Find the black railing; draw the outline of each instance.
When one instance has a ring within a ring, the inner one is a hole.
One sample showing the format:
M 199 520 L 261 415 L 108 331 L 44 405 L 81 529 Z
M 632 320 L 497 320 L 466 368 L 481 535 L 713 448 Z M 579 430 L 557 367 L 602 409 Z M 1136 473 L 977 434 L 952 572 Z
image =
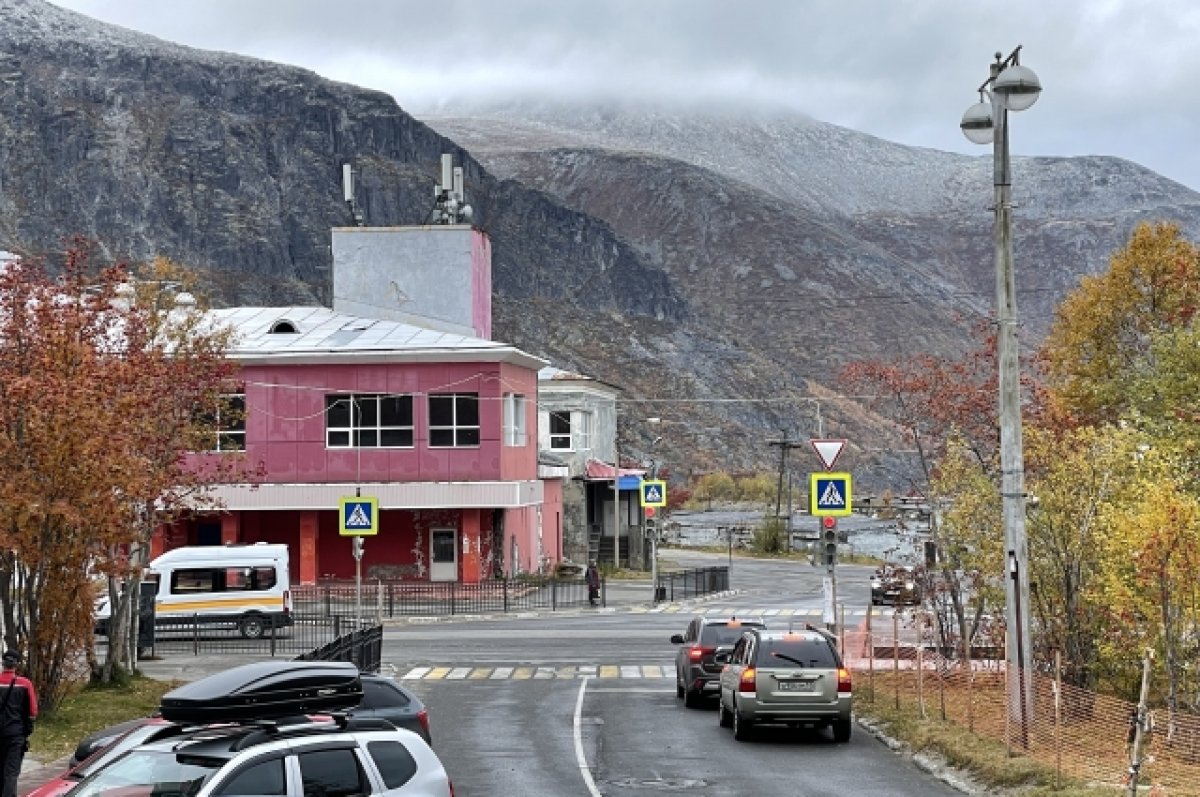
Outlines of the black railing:
M 332 582 L 292 587 L 293 604 L 297 612 L 322 616 L 353 615 L 361 612 L 362 617 L 387 618 L 406 616 L 453 616 L 533 610 L 555 610 L 580 607 L 588 605 L 588 592 L 585 580 L 542 577 L 524 577 L 515 579 L 493 579 L 478 583 L 379 581 L 363 582 L 360 592 L 354 583 Z M 600 597 L 603 604 L 605 592 L 602 580 Z
M 325 661 L 338 661 L 354 663 L 361 672 L 379 672 L 382 658 L 383 627 L 378 625 L 345 634 L 322 646 L 296 657 L 296 660 Z
M 658 574 L 655 592 L 656 600 L 672 601 L 729 590 L 729 566 L 720 566 L 667 572 Z
M 300 612 L 293 612 L 288 623 L 265 619 L 261 625 L 249 629 L 251 637 L 243 633 L 243 626 L 236 621 L 214 621 L 197 614 L 189 618 L 169 619 L 159 618 L 155 625 L 153 640 L 149 646 L 152 656 L 167 653 L 189 653 L 196 655 L 207 653 L 246 653 L 272 656 L 289 655 L 312 650 L 329 643 L 355 628 L 355 619 L 344 615 L 322 615 Z

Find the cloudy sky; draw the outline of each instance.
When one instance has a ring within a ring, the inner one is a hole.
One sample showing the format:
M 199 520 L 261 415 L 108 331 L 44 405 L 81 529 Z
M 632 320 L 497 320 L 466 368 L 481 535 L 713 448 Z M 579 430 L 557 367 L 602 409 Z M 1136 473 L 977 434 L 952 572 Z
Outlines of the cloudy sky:
M 969 144 L 957 129 L 963 111 L 974 102 L 994 54 L 1022 45 L 1021 61 L 1039 75 L 1045 90 L 1036 106 L 1012 118 L 1011 151 L 1023 155 L 1110 155 L 1128 158 L 1200 191 L 1200 93 L 1192 81 L 1200 78 L 1200 4 L 1192 0 L 695 0 L 53 0 L 57 5 L 174 42 L 303 66 L 334 79 L 385 91 L 416 115 L 466 101 L 493 100 L 518 92 L 574 98 L 632 97 L 654 101 L 743 102 L 779 106 L 905 144 L 982 155 L 989 150 Z

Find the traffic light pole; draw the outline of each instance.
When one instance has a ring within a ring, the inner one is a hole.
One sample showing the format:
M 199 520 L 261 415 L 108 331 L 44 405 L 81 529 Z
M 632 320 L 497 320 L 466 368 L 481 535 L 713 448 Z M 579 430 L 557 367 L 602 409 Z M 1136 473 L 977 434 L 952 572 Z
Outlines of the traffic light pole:
M 823 586 L 825 601 L 824 612 L 824 621 L 828 630 L 835 634 L 838 632 L 836 606 L 837 608 L 837 582 L 836 571 L 838 534 L 836 517 L 830 516 L 821 516 L 821 522 L 822 532 L 821 537 L 822 555 L 826 568 L 826 575 Z

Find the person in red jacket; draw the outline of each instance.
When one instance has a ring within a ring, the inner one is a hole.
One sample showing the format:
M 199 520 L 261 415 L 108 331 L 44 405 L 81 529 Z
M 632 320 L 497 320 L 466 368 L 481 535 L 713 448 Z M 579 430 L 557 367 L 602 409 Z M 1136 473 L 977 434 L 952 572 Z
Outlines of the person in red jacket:
M 0 659 L 3 668 L 0 672 L 0 765 L 3 776 L 3 785 L 0 797 L 17 797 L 17 785 L 25 753 L 28 749 L 28 739 L 32 733 L 38 710 L 36 693 L 32 682 L 17 673 L 17 667 L 23 658 L 17 650 L 7 649 Z

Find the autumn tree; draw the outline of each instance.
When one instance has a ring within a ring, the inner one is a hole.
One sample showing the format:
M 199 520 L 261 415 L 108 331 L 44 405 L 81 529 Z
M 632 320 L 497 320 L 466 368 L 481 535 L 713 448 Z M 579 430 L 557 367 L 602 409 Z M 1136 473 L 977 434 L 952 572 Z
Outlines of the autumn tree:
M 1157 362 L 1152 342 L 1156 334 L 1189 326 L 1200 306 L 1200 249 L 1183 238 L 1177 224 L 1141 224 L 1133 233 L 1127 246 L 1113 255 L 1106 272 L 1086 278 L 1062 301 L 1041 352 L 1048 387 L 1063 411 L 1077 423 L 1094 425 L 1115 422 L 1127 416 L 1130 406 L 1129 383 L 1153 371 Z
M 191 336 L 181 333 L 156 307 L 131 300 L 129 276 L 124 268 L 91 269 L 85 247 L 68 250 L 61 273 L 52 274 L 43 265 L 26 260 L 9 261 L 0 274 L 0 507 L 0 602 L 7 645 L 26 648 L 29 671 L 49 709 L 80 676 L 79 663 L 93 647 L 93 576 L 117 568 L 114 551 L 126 553 L 148 537 L 146 530 L 162 512 L 179 511 L 179 485 L 197 485 L 205 475 L 194 475 L 182 455 L 204 430 L 205 414 L 234 368 L 223 356 L 223 336 L 193 325 Z M 130 568 L 127 555 L 120 567 Z
M 1064 678 L 1073 685 L 1090 690 L 1096 686 L 1105 608 L 1098 580 L 1103 564 L 1101 550 L 1105 513 L 1129 501 L 1137 451 L 1143 436 L 1113 427 L 1087 427 L 1061 430 L 1027 427 L 1025 438 L 1026 487 L 1032 497 L 1026 526 L 1030 550 L 1031 611 L 1035 657 L 1048 662 L 1056 650 L 1063 654 Z

